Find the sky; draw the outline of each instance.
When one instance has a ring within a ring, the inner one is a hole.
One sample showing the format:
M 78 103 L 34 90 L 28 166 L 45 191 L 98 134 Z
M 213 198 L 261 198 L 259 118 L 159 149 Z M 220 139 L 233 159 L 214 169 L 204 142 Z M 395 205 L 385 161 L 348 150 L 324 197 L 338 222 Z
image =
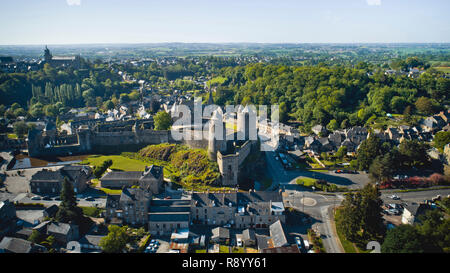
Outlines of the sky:
M 18 45 L 118 43 L 150 43 L 173 42 L 198 43 L 237 43 L 242 42 L 269 43 L 450 43 L 450 0 L 444 0 L 252 0 L 57 0 L 0 0 L 0 45 Z

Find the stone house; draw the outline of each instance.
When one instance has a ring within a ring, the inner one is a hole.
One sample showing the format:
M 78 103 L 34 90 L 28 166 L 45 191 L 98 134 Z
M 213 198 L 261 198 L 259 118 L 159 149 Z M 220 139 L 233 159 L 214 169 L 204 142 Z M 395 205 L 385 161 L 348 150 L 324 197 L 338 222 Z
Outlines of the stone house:
M 148 211 L 150 203 L 151 197 L 151 193 L 148 192 L 140 188 L 125 188 L 120 196 L 119 203 L 119 207 L 123 213 L 116 215 L 123 220 L 123 222 L 134 226 L 137 225 L 144 225 L 148 223 Z
M 62 188 L 63 181 L 66 177 L 72 185 L 75 193 L 79 193 L 84 191 L 87 187 L 87 183 L 91 175 L 91 169 L 86 166 L 65 166 L 55 171 L 44 169 L 38 172 L 31 177 L 30 184 L 30 192 L 38 194 L 59 194 Z
M 45 234 L 49 236 L 54 236 L 56 242 L 65 245 L 71 241 L 75 241 L 79 239 L 79 228 L 77 225 L 52 221 L 46 221 L 33 228 L 33 230 L 38 230 L 41 234 Z
M 8 237 L 4 237 L 2 241 L 0 243 L 0 253 L 42 253 L 47 252 L 45 247 L 31 242 L 30 241 L 18 238 Z
M 282 200 L 281 192 L 262 192 L 251 191 L 247 192 L 209 193 L 196 193 L 192 194 L 191 205 L 191 218 L 194 223 L 216 226 L 230 225 L 231 227 L 242 228 L 264 228 L 278 220 L 285 221 L 284 208 Z
M 191 203 L 189 199 L 173 199 L 167 200 L 155 199 L 151 201 L 150 210 L 148 215 L 149 219 L 148 228 L 149 232 L 153 235 L 164 235 L 168 234 L 188 228 L 190 223 L 190 209 Z
M 163 177 L 163 167 L 154 165 L 152 165 L 145 168 L 144 172 L 134 171 L 130 171 L 124 172 L 116 171 L 108 172 L 100 179 L 102 187 L 113 188 L 118 188 L 129 187 L 139 185 L 141 188 L 154 194 L 160 194 L 163 190 Z

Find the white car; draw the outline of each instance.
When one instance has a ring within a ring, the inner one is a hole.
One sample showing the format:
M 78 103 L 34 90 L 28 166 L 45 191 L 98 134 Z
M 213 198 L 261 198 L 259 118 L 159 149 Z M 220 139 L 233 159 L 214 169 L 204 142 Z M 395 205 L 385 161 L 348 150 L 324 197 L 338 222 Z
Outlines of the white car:
M 241 239 L 239 239 L 241 238 L 237 239 L 237 245 L 238 247 L 242 247 L 243 245 L 243 243 Z
M 41 200 L 41 197 L 37 196 L 34 196 L 30 199 L 33 200 Z
M 390 198 L 394 200 L 398 200 L 401 198 L 399 196 L 394 194 L 395 195 L 391 195 Z

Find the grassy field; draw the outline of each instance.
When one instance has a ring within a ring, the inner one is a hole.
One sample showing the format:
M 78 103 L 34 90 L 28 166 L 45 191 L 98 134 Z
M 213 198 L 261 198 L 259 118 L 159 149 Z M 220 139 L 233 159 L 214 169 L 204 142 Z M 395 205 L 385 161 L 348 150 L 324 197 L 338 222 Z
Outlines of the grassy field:
M 317 180 L 312 178 L 304 177 L 303 178 L 297 179 L 296 183 L 299 185 L 302 185 L 306 187 L 310 187 L 315 185 L 315 183 Z
M 15 134 L 9 134 L 6 136 L 10 139 L 18 139 L 18 136 Z
M 450 73 L 450 67 L 433 67 L 437 70 L 445 73 Z
M 83 214 L 87 216 L 99 218 L 102 211 L 102 209 L 95 207 L 79 207 L 83 210 Z
M 94 166 L 96 167 L 101 165 L 105 161 L 109 159 L 113 161 L 113 165 L 109 168 L 124 171 L 144 171 L 148 163 L 139 160 L 133 159 L 118 155 L 114 155 L 102 156 L 95 155 L 89 157 L 79 164 Z
M 219 253 L 229 253 L 229 246 L 224 245 L 220 245 L 219 248 Z

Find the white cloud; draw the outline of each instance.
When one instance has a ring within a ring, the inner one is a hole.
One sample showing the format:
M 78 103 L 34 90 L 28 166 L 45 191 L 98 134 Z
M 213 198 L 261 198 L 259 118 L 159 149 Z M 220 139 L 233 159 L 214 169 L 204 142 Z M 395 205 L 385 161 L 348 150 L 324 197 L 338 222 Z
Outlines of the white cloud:
M 371 6 L 380 6 L 381 4 L 381 0 L 366 0 L 367 4 Z
M 76 5 L 77 6 L 81 5 L 81 0 L 66 0 L 67 4 L 70 6 Z

